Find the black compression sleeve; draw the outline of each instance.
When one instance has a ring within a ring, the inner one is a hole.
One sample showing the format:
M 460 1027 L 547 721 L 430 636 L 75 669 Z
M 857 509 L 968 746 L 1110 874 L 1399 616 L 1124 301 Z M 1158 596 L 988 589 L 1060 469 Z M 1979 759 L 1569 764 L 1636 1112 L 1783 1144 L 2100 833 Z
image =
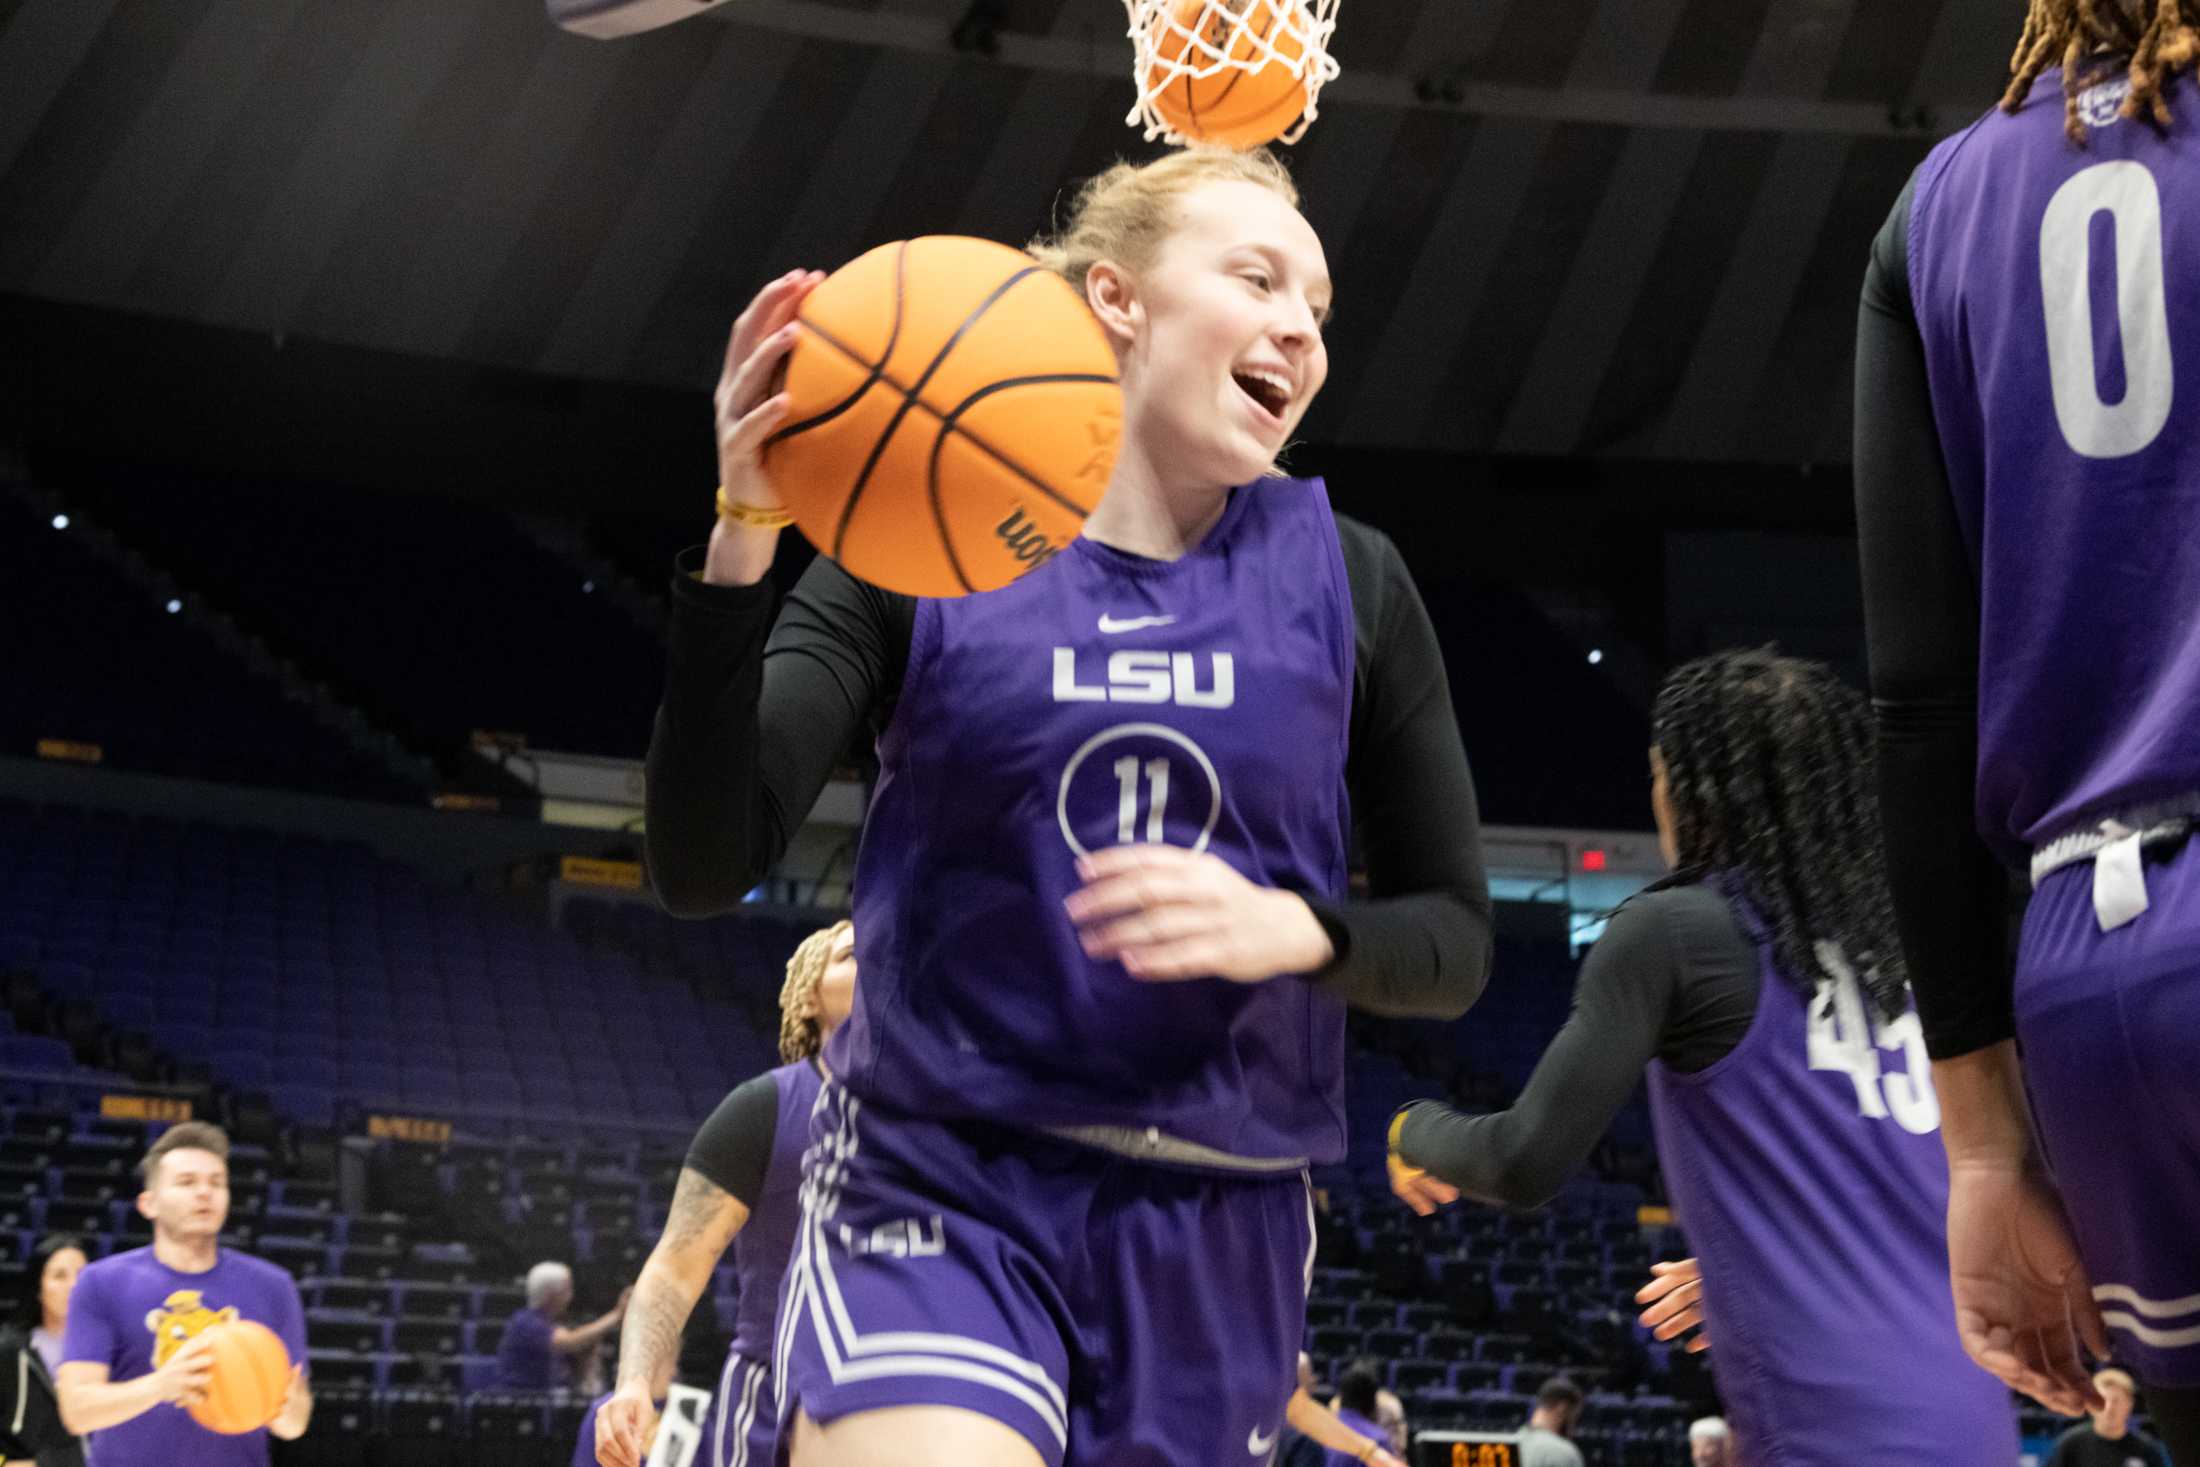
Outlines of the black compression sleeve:
M 679 916 L 708 916 L 732 909 L 773 866 L 814 804 L 834 766 L 865 721 L 881 718 L 896 696 L 907 657 L 914 602 L 860 583 L 823 555 L 814 560 L 781 608 L 769 582 L 747 587 L 715 587 L 694 577 L 700 551 L 683 553 L 672 584 L 667 680 L 647 759 L 645 839 L 653 884 L 668 910 Z
M 1478 807 L 1432 623 L 1393 544 L 1367 527 L 1340 518 L 1338 527 L 1354 604 L 1357 678 L 1347 775 L 1357 832 L 1366 857 L 1372 900 L 1339 904 L 1308 899 L 1336 950 L 1334 960 L 1310 980 L 1356 1007 L 1391 1016 L 1457 1018 L 1480 996 L 1489 974 L 1492 948 L 1492 911 L 1482 859 Z
M 1976 832 L 1977 684 L 1979 673 L 1979 589 L 1954 508 L 1938 440 L 1922 341 L 1908 287 L 1907 240 L 1913 177 L 1874 243 L 1860 306 L 1856 365 L 1855 480 L 1870 675 L 1875 711 L 1886 856 L 1897 916 L 1929 1054 L 1945 1059 L 1994 1044 L 2014 1034 L 2008 943 L 2009 878 Z
M 753 1210 L 759 1198 L 773 1150 L 779 1107 L 778 1085 L 769 1070 L 737 1086 L 720 1103 L 695 1134 L 683 1166 L 693 1170 Z
M 1654 905 L 1638 901 L 1622 908 L 1591 952 L 1577 981 L 1572 1011 L 1511 1110 L 1473 1117 L 1432 1101 L 1409 1109 L 1397 1145 L 1401 1157 L 1478 1200 L 1523 1207 L 1544 1206 L 1586 1160 L 1638 1082 L 1655 1051 L 1680 982 L 1668 932 Z
M 1401 1157 L 1478 1199 L 1517 1206 L 1539 1206 L 1549 1201 L 1589 1156 L 1655 1056 L 1677 1069 L 1698 1071 L 1729 1053 L 1747 1033 L 1757 1008 L 1758 952 L 1740 930 L 1721 896 L 1709 888 L 1685 887 L 1640 896 L 1621 908 L 1588 956 L 1577 981 L 1571 1014 L 1511 1110 L 1483 1116 L 1469 1116 L 1432 1101 L 1410 1107 L 1398 1142 Z

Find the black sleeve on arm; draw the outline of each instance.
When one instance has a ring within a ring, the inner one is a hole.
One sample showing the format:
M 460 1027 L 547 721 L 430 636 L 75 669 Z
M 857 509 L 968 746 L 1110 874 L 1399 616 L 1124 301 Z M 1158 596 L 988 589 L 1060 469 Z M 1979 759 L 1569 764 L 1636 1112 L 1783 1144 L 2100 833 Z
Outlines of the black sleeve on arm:
M 1876 719 L 1882 820 L 1895 909 L 1929 1054 L 1945 1059 L 1992 1045 L 2014 1034 L 2008 943 L 2009 877 L 1977 833 L 1974 794 L 1976 776 L 1979 590 L 1954 507 L 1933 413 L 1923 345 L 1909 290 L 1907 236 L 1914 175 L 1874 243 L 1860 306 L 1856 366 L 1855 481 L 1870 678 Z
M 679 916 L 707 916 L 733 909 L 779 859 L 859 727 L 884 717 L 897 694 L 907 657 L 915 603 L 858 581 L 825 556 L 817 556 L 780 608 L 771 584 L 722 588 L 698 580 L 699 550 L 682 555 L 672 585 L 667 681 L 647 757 L 645 840 L 652 880 L 667 909 Z
M 773 1148 L 779 1109 L 778 1086 L 769 1070 L 737 1086 L 719 1104 L 694 1136 L 683 1166 L 699 1174 L 753 1210 L 760 1195 Z
M 1569 1018 L 1540 1061 L 1515 1105 L 1510 1110 L 1472 1117 L 1433 1100 L 1407 1109 L 1397 1148 L 1401 1158 L 1479 1200 L 1524 1208 L 1545 1205 L 1586 1161 L 1660 1048 L 1684 980 L 1664 902 L 1638 899 L 1616 913 L 1581 969 Z
M 1493 914 L 1482 858 L 1477 798 L 1463 749 L 1434 629 L 1394 544 L 1368 527 L 1340 518 L 1337 524 L 1355 608 L 1356 678 L 1347 773 L 1355 824 L 1367 861 L 1371 900 L 1339 904 L 1307 899 L 1336 949 L 1332 963 L 1309 978 L 1316 986 L 1372 1013 L 1402 1017 L 1457 1018 L 1479 997 L 1490 974 Z

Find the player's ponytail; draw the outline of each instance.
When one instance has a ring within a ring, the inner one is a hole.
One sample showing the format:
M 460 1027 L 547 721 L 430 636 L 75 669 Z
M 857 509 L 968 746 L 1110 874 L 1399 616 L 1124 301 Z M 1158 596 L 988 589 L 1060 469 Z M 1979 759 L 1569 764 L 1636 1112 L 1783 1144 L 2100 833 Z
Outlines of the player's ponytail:
M 1887 1017 L 1901 1013 L 1907 981 L 1882 854 L 1872 723 L 1867 701 L 1819 662 L 1783 657 L 1768 648 L 1718 653 L 1682 665 L 1661 686 L 1653 709 L 1653 735 L 1666 769 L 1679 866 L 1667 885 L 1724 873 L 1766 922 L 1780 969 L 1807 994 L 1826 973 L 1817 945 L 1834 944 Z

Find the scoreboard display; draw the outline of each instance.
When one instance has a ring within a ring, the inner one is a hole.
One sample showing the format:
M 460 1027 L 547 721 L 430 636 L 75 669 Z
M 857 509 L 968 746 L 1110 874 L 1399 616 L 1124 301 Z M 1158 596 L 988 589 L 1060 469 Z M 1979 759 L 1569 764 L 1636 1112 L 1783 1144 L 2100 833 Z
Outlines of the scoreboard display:
M 1412 1467 L 1519 1467 L 1518 1433 L 1475 1431 L 1428 1431 L 1415 1435 L 1412 1454 Z

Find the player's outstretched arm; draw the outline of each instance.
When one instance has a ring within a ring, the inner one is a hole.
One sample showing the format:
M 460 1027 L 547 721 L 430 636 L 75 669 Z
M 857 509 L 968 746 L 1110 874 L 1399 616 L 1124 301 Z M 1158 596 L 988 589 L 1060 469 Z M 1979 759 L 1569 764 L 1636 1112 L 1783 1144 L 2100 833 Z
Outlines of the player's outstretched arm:
M 688 1320 L 724 1252 L 749 1217 L 748 1207 L 693 1168 L 682 1167 L 665 1228 L 634 1285 L 621 1332 L 617 1387 L 597 1415 L 597 1459 L 602 1467 L 639 1467 L 655 1416 L 655 1385 L 671 1374 Z
M 1415 1102 L 1393 1119 L 1392 1153 L 1405 1170 L 1419 1170 L 1473 1199 L 1529 1208 L 1547 1204 L 1588 1158 L 1657 1052 L 1681 980 L 1662 906 L 1640 898 L 1619 910 L 1585 962 L 1576 986 L 1572 1012 L 1511 1109 L 1487 1115 L 1468 1115 L 1436 1101 Z M 1423 1199 L 1397 1188 L 1407 1204 L 1424 1213 Z
M 784 413 L 783 395 L 770 392 L 771 373 L 784 362 L 795 312 L 819 276 L 799 271 L 767 286 L 735 326 L 716 400 L 722 499 L 745 519 L 721 514 L 705 553 L 684 555 L 673 579 L 666 684 L 649 748 L 646 789 L 648 866 L 659 896 L 677 916 L 706 916 L 733 909 L 777 861 L 857 730 L 884 701 L 906 655 L 906 630 L 897 644 L 890 621 L 906 600 L 863 586 L 823 557 L 813 564 L 782 608 L 767 574 L 782 531 L 750 520 L 780 502 L 760 463 L 761 442 Z

